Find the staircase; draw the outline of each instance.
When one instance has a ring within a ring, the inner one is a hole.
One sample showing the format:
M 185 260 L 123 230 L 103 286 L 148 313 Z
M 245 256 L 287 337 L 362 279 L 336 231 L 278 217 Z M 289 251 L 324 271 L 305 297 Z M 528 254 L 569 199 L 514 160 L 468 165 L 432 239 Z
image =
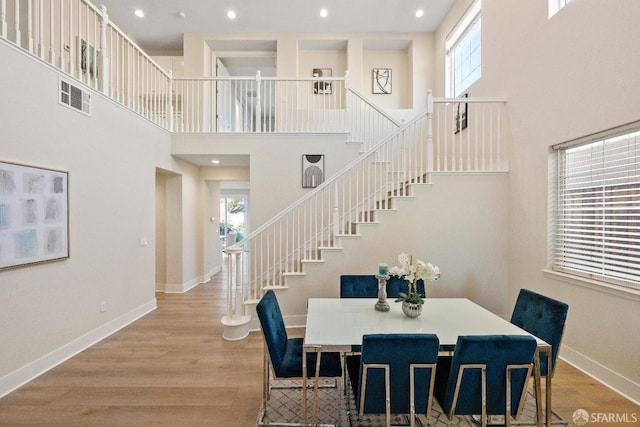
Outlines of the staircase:
M 321 292 L 300 284 L 312 270 L 323 276 L 332 269 L 325 266 L 328 258 L 347 257 L 343 252 L 346 243 L 360 237 L 362 228 L 375 226 L 385 212 L 393 212 L 397 205 L 413 197 L 416 188 L 429 187 L 431 183 L 430 177 L 433 172 L 491 172 L 507 170 L 505 153 L 501 143 L 503 132 L 500 114 L 503 100 L 479 99 L 475 101 L 467 98 L 468 112 L 475 112 L 478 117 L 463 130 L 455 128 L 457 99 L 434 99 L 429 92 L 428 110 L 380 141 L 317 188 L 247 236 L 228 251 L 229 271 L 239 272 L 229 276 L 228 313 L 223 319 L 225 339 L 240 339 L 248 334 L 252 318 L 253 307 L 267 289 L 279 290 L 284 300 L 288 300 L 302 312 L 309 296 L 327 296 Z M 290 282 L 297 282 L 296 288 L 290 287 Z M 246 264 L 246 270 L 238 267 Z

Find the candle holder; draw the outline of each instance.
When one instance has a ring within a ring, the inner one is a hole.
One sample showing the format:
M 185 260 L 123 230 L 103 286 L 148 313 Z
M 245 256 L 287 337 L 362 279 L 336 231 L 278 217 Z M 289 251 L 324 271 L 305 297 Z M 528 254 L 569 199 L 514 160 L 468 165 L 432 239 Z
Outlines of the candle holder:
M 390 277 L 387 273 L 383 275 L 379 274 L 374 276 L 378 279 L 378 300 L 375 305 L 375 308 L 377 311 L 386 312 L 390 310 L 390 307 L 387 301 L 386 285 L 387 281 Z
M 382 276 L 388 276 L 388 265 L 383 263 L 379 264 L 379 270 L 378 274 Z

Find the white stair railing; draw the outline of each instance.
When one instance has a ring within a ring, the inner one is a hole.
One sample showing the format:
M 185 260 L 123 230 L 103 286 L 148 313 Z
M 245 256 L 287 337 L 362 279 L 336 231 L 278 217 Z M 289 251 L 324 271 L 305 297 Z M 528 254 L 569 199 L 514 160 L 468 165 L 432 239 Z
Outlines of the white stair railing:
M 400 123 L 357 91 L 350 88 L 347 108 L 349 120 L 348 126 L 349 142 L 357 142 L 361 144 L 361 151 L 365 152 L 370 150 L 374 144 L 389 136 L 398 129 L 402 125 Z
M 174 111 L 175 118 L 173 132 L 250 132 L 279 133 L 325 133 L 346 132 L 346 77 L 326 78 L 300 78 L 262 77 L 258 71 L 257 76 L 241 77 L 182 77 L 172 79 L 173 89 L 176 99 Z M 324 89 L 320 92 L 319 85 Z
M 19 47 L 33 56 L 108 97 L 167 130 L 181 132 L 347 133 L 351 140 L 361 144 L 363 152 L 398 128 L 399 124 L 383 111 L 348 86 L 348 72 L 342 77 L 287 78 L 254 76 L 248 77 L 209 77 L 173 78 L 110 20 L 105 7 L 98 8 L 86 0 L 0 0 L 0 39 Z
M 503 120 L 506 98 L 434 98 L 434 171 L 443 172 L 465 172 L 508 171 L 508 156 L 504 139 L 507 123 Z
M 121 30 L 110 21 L 105 7 L 98 8 L 87 0 L 0 0 L 0 38 L 17 46 L 89 87 L 101 92 L 112 99 L 160 126 L 169 129 L 171 124 L 171 77 Z
M 429 91 L 427 111 L 375 145 L 366 153 L 349 164 L 335 175 L 235 245 L 236 249 L 243 248 L 248 259 L 248 271 L 245 277 L 243 296 L 249 301 L 257 301 L 266 289 L 286 287 L 286 275 L 304 274 L 303 264 L 322 261 L 322 250 L 340 249 L 342 238 L 357 235 L 357 224 L 372 222 L 374 218 L 373 211 L 391 208 L 391 198 L 409 196 L 409 185 L 429 182 L 429 172 L 504 172 L 507 162 L 503 145 L 505 129 L 501 121 L 504 100 L 489 98 L 465 100 L 478 107 L 471 111 L 483 112 L 481 116 L 492 120 L 474 120 L 456 134 L 456 117 L 450 113 L 452 100 L 444 98 L 434 99 Z M 451 132 L 451 139 L 444 135 Z
M 357 224 L 373 222 L 373 210 L 391 209 L 390 196 L 400 197 L 409 195 L 408 183 L 427 183 L 432 148 L 426 143 L 427 115 L 423 114 L 377 144 L 367 153 L 363 155 L 277 216 L 251 233 L 235 246 L 244 248 L 248 257 L 248 271 L 244 293 L 248 300 L 258 300 L 265 289 L 285 287 L 285 275 L 301 274 L 305 263 L 321 261 L 322 257 L 321 251 L 341 248 L 341 238 L 357 235 Z

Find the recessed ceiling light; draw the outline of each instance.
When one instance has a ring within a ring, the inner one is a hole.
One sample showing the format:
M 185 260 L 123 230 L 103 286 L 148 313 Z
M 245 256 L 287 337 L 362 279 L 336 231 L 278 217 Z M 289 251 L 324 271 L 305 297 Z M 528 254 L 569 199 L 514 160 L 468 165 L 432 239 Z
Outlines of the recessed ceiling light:
M 231 10 L 230 9 L 227 13 L 227 17 L 232 20 L 236 18 L 236 14 L 235 11 Z
M 328 12 L 326 8 L 325 10 L 324 8 L 320 10 L 320 16 L 324 18 L 328 16 Z
M 186 17 L 186 13 L 183 11 L 179 11 L 178 14 L 179 17 L 184 18 Z
M 416 12 L 415 16 L 418 18 L 422 17 L 424 15 L 424 11 L 422 9 L 418 9 Z
M 212 162 L 210 163 L 215 164 L 220 164 L 220 161 L 218 160 L 214 160 L 216 159 L 210 161 Z
M 137 17 L 142 18 L 144 17 L 144 12 L 140 9 L 136 9 L 134 12 Z

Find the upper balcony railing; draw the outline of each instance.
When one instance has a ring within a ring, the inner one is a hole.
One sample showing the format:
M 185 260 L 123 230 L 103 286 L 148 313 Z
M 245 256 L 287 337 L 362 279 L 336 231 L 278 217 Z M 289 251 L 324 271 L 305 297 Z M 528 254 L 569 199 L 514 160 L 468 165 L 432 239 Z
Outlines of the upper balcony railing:
M 363 151 L 398 128 L 400 124 L 348 86 L 348 75 L 332 78 L 267 78 L 260 75 L 245 77 L 189 77 L 173 78 L 120 29 L 110 21 L 105 7 L 98 8 L 87 0 L 0 0 L 0 38 L 17 46 L 87 86 L 101 93 L 167 130 L 182 133 L 187 132 L 346 133 L 350 140 L 362 143 Z
M 361 143 L 361 152 L 366 152 L 399 129 L 401 124 L 349 86 L 349 76 L 326 78 L 292 78 L 252 76 L 248 77 L 173 77 L 163 69 L 117 26 L 110 21 L 105 7 L 98 8 L 86 0 L 0 0 L 0 39 L 10 43 L 167 130 L 178 133 L 260 132 L 265 133 L 344 133 L 348 141 Z M 503 138 L 505 127 L 503 116 L 504 99 L 481 99 L 429 98 L 433 116 L 434 171 L 490 171 L 507 169 Z
M 300 273 L 304 262 L 317 260 L 322 249 L 340 247 L 341 238 L 354 234 L 356 223 L 372 221 L 372 211 L 390 208 L 390 198 L 408 195 L 408 184 L 427 183 L 431 172 L 508 172 L 507 129 L 504 113 L 505 100 L 494 98 L 437 98 L 427 95 L 427 111 L 405 124 L 401 124 L 349 86 L 349 76 L 330 78 L 264 78 L 259 74 L 249 77 L 189 77 L 173 78 L 116 26 L 110 22 L 105 8 L 97 8 L 86 0 L 0 0 L 0 39 L 10 43 L 167 130 L 174 132 L 344 133 L 349 141 L 361 143 L 362 155 L 270 221 L 264 224 L 235 246 L 238 255 L 245 247 L 250 255 L 248 276 L 234 285 L 235 292 L 228 295 L 228 318 L 232 321 L 247 314 L 244 301 L 258 299 L 265 287 L 284 287 L 284 275 Z
M 110 22 L 104 6 L 99 9 L 90 2 L 83 0 L 0 0 L 0 36 L 88 86 L 99 91 L 137 113 L 166 128 L 170 126 L 170 115 L 158 113 L 170 108 L 168 102 L 171 85 L 170 75 L 165 71 L 119 28 Z

